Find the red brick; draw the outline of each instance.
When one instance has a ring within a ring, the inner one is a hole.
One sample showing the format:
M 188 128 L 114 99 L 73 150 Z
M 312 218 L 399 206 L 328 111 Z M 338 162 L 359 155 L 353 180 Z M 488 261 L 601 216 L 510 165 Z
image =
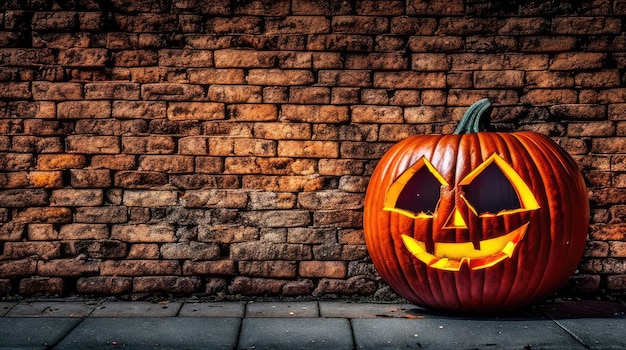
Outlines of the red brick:
M 32 241 L 47 240 L 58 240 L 58 232 L 52 224 L 29 224 L 28 227 L 28 239 Z
M 282 112 L 281 116 L 286 120 L 293 122 L 326 123 L 343 123 L 349 121 L 349 110 L 347 106 L 318 105 L 283 105 L 281 112 Z
M 306 15 L 304 16 L 288 16 L 281 18 L 271 18 L 265 21 L 265 34 L 311 34 L 326 33 L 330 32 L 330 20 L 323 16 L 310 16 Z
M 289 91 L 289 102 L 297 104 L 330 104 L 330 89 L 326 87 L 291 87 Z
M 12 116 L 23 118 L 32 118 L 51 119 L 56 118 L 56 105 L 54 102 L 44 101 L 30 102 L 32 101 L 16 101 L 7 103 L 7 113 Z M 8 90 L 12 90 L 16 88 L 10 83 L 8 83 Z M 21 90 L 18 86 L 16 90 Z
M 434 2 L 422 0 L 406 0 L 406 13 L 409 15 L 455 15 L 464 14 L 464 2 L 461 0 L 456 0 L 440 2 Z
M 185 294 L 191 294 L 198 291 L 201 285 L 201 280 L 197 277 L 158 276 L 138 277 L 133 278 L 133 285 L 132 290 L 136 293 L 162 293 Z
M 64 295 L 65 289 L 63 278 L 55 278 L 34 276 L 20 280 L 19 285 L 19 291 L 20 295 L 28 296 L 39 295 L 43 295 L 49 297 L 56 296 L 56 297 Z
M 205 96 L 204 89 L 200 86 L 196 85 L 171 83 L 153 83 L 151 84 L 143 84 L 141 90 L 142 97 L 146 100 L 173 101 L 186 101 L 201 100 Z
M 104 66 L 108 59 L 108 50 L 99 48 L 67 48 L 69 49 L 60 50 L 58 60 L 59 64 L 67 66 L 82 67 Z
M 229 119 L 239 121 L 272 121 L 278 119 L 278 109 L 276 105 L 272 104 L 238 104 L 234 105 L 228 105 L 227 111 Z
M 91 167 L 95 169 L 126 170 L 135 167 L 136 161 L 134 156 L 130 155 L 96 155 L 92 157 L 91 163 Z
M 233 10 L 235 14 L 239 14 L 257 16 L 284 16 L 288 14 L 290 10 L 291 1 L 287 0 L 268 1 L 260 0 L 253 0 L 245 3 L 241 3 L 233 5 Z
M 160 242 L 164 243 L 171 242 L 175 242 L 177 239 L 174 226 L 166 223 L 159 223 L 155 224 L 141 224 L 113 225 L 111 233 L 111 239 L 116 239 L 124 242 L 133 243 L 155 243 Z
M 105 169 L 90 170 L 80 169 L 71 169 L 70 172 L 71 179 L 70 180 L 72 187 L 77 188 L 90 188 L 97 187 L 105 188 L 110 186 L 111 182 L 110 171 Z
M 60 249 L 61 247 L 60 242 L 47 242 L 39 241 L 37 242 L 5 242 L 3 252 L 4 257 L 12 259 L 22 259 L 28 257 L 47 259 L 55 258 L 59 257 L 61 252 Z
M 10 171 L 25 171 L 32 167 L 33 159 L 33 155 L 29 154 L 15 153 L 7 153 L 3 154 L 0 154 L 0 169 Z M 41 170 L 52 170 L 54 169 L 49 169 L 41 168 Z M 44 157 L 43 155 L 39 157 Z
M 330 210 L 326 211 L 315 211 L 313 217 L 313 225 L 320 227 L 329 227 L 354 228 L 358 228 L 362 227 L 363 216 L 361 211 L 345 210 Z
M 289 296 L 298 296 L 311 295 L 312 291 L 313 291 L 314 287 L 313 281 L 309 279 L 300 279 L 293 281 L 289 281 L 285 283 L 282 289 L 282 295 Z
M 301 261 L 299 264 L 298 275 L 304 277 L 317 277 L 340 278 L 345 278 L 347 275 L 347 266 L 345 262 L 341 261 Z
M 236 260 L 308 260 L 312 257 L 310 247 L 302 244 L 295 244 L 275 243 L 250 241 L 250 242 L 235 243 L 231 245 L 230 258 Z M 287 225 L 264 225 L 277 227 L 286 226 L 290 226 L 284 218 L 282 220 L 277 218 L 276 223 L 281 221 Z
M 520 46 L 522 52 L 561 52 L 574 50 L 578 42 L 576 36 L 525 36 L 520 38 Z
M 445 17 L 440 20 L 437 34 L 444 35 L 465 35 L 478 34 L 491 31 L 493 27 L 496 28 L 500 25 L 497 18 L 485 18 L 457 17 Z
M 15 213 L 12 220 L 17 223 L 69 223 L 72 219 L 72 213 L 69 208 L 51 207 L 35 207 L 31 208 L 27 208 Z
M 110 99 L 133 100 L 139 99 L 140 95 L 140 85 L 135 83 L 117 82 L 100 82 L 96 83 L 90 83 L 85 85 L 85 99 Z
M 259 86 L 237 85 L 220 85 L 214 84 L 209 87 L 208 94 L 208 99 L 215 102 L 232 103 L 258 103 L 262 102 L 262 88 Z
M 115 154 L 120 153 L 119 137 L 114 136 L 93 136 L 73 135 L 66 138 L 66 149 L 68 153 L 98 154 Z
M 125 260 L 121 261 L 111 260 L 107 260 L 102 263 L 101 274 L 104 276 L 139 276 L 162 275 L 179 275 L 181 271 L 178 261 L 172 260 Z
M 42 276 L 51 276 L 74 277 L 100 272 L 100 262 L 87 260 L 83 260 L 79 258 L 75 258 L 73 259 L 55 259 L 47 261 L 39 261 L 37 268 L 38 274 Z
M 7 83 L 2 82 L 4 83 L 0 83 L 0 98 L 7 99 L 30 99 L 32 96 L 30 87 L 28 83 L 15 83 L 11 82 Z
M 244 84 L 245 82 L 243 69 L 225 69 L 203 68 L 189 68 L 187 71 L 189 82 L 196 84 Z
M 277 278 L 296 278 L 296 263 L 292 261 L 272 260 L 270 261 L 241 261 L 238 265 L 240 274 L 244 276 Z
M 375 72 L 373 86 L 379 88 L 410 89 L 423 89 L 444 88 L 446 85 L 446 78 L 444 73 L 434 72 Z
M 240 208 L 242 209 L 246 207 L 248 198 L 247 193 L 239 190 L 199 190 L 195 191 L 187 191 L 181 198 L 184 202 L 184 206 L 187 208 Z
M 251 69 L 246 78 L 247 84 L 258 85 L 303 85 L 307 85 L 314 82 L 314 78 L 311 71 L 303 70 L 289 70 L 267 69 Z
M 190 261 L 188 260 L 184 262 L 183 269 L 183 275 L 236 275 L 235 262 L 232 260 L 226 260 L 204 261 Z
M 572 53 L 561 53 L 554 56 L 550 62 L 550 70 L 576 70 L 599 69 L 603 67 L 607 58 L 605 53 L 570 52 Z
M 351 7 L 349 3 L 345 2 L 329 2 L 327 3 L 314 0 L 292 0 L 292 13 L 299 15 L 336 15 L 347 14 L 351 13 Z
M 337 158 L 339 155 L 339 146 L 336 142 L 326 141 L 295 141 L 286 140 L 278 142 L 278 157 L 290 157 L 313 158 Z
M 568 104 L 577 102 L 577 95 L 576 91 L 572 90 L 567 90 L 561 89 L 557 90 L 539 89 L 534 90 L 529 90 L 521 99 L 522 102 L 529 103 L 536 106 L 547 106 L 566 103 Z
M 198 240 L 204 242 L 229 243 L 244 242 L 258 239 L 258 229 L 250 226 L 230 225 L 216 225 L 210 227 L 210 230 L 201 230 L 198 235 Z
M 224 105 L 222 103 L 204 102 L 170 102 L 167 108 L 167 119 L 178 121 L 183 120 L 210 120 L 225 119 Z
M 129 67 L 150 66 L 154 66 L 158 65 L 158 58 L 157 53 L 149 50 L 125 50 L 114 53 L 114 57 L 115 67 Z
M 236 50 L 229 49 L 225 50 L 219 50 L 214 52 L 215 68 L 270 68 L 275 66 L 277 57 L 275 53 L 262 51 L 248 50 Z
M 596 34 L 615 34 L 620 33 L 621 26 L 621 22 L 618 18 L 598 17 L 575 17 L 556 17 L 551 20 L 553 32 L 557 34 L 582 34 L 587 35 Z
M 550 20 L 546 18 L 536 17 L 509 17 L 504 19 L 498 30 L 498 34 L 505 35 L 522 35 L 526 36 L 543 33 L 549 30 Z
M 166 103 L 161 101 L 147 102 L 149 101 L 113 101 L 111 115 L 113 118 L 124 119 L 128 119 L 143 118 L 148 119 L 165 118 L 166 114 Z
M 320 85 L 331 86 L 344 86 L 357 87 L 355 86 L 365 87 L 373 85 L 370 72 L 365 70 L 351 70 L 347 71 L 333 70 L 325 70 L 318 73 L 318 81 Z
M 347 34 L 339 33 L 333 33 L 331 34 L 316 34 L 309 36 L 306 49 L 313 51 L 338 51 L 367 52 L 372 50 L 374 43 L 372 37 L 364 35 Z
M 279 294 L 286 282 L 284 280 L 280 280 L 257 278 L 239 276 L 234 278 L 229 290 L 231 293 L 245 295 L 254 295 Z
M 59 231 L 59 236 L 61 239 L 72 240 L 78 240 L 76 239 L 84 240 L 91 239 L 95 240 L 108 238 L 109 234 L 109 230 L 106 224 L 81 224 L 78 223 L 74 224 L 62 225 Z
M 388 32 L 389 21 L 386 17 L 366 16 L 334 16 L 332 19 L 332 33 L 339 33 L 362 34 L 382 34 Z
M 331 279 L 325 278 L 321 279 L 312 294 L 318 296 L 326 294 L 342 294 L 346 295 L 363 294 L 372 294 L 377 288 L 375 282 L 367 277 L 361 276 L 355 276 L 346 280 L 340 279 Z
M 78 256 L 86 256 L 87 258 L 98 259 L 116 259 L 125 258 L 127 255 L 127 244 L 119 241 L 103 239 L 101 240 L 74 240 L 68 241 L 64 247 L 63 253 L 67 255 Z
M 108 295 L 125 294 L 131 291 L 132 287 L 132 279 L 127 277 L 120 277 L 98 276 L 96 277 L 83 277 L 78 279 L 76 286 L 78 293 L 90 295 Z
M 554 72 L 543 71 L 531 72 L 526 72 L 526 83 L 528 87 L 537 88 L 573 88 L 575 85 L 575 81 L 574 76 L 571 72 L 561 71 Z
M 286 123 L 271 122 L 267 123 L 256 123 L 254 126 L 254 135 L 263 139 L 298 139 L 305 140 L 311 138 L 311 133 L 309 125 L 305 123 Z
M 58 101 L 77 100 L 82 99 L 82 86 L 77 83 L 54 83 L 39 81 L 32 83 L 32 88 L 33 98 L 36 100 L 49 100 Z
M 150 32 L 173 31 L 177 29 L 177 15 L 166 13 L 161 14 L 153 13 L 140 13 L 136 15 L 121 15 L 119 14 L 115 16 L 116 24 L 121 31 L 140 32 Z
M 163 259 L 181 259 L 197 261 L 198 260 L 213 260 L 218 258 L 220 254 L 219 246 L 212 244 L 197 242 L 183 242 L 179 243 L 165 243 L 160 249 L 161 255 Z
M 175 152 L 176 144 L 173 138 L 169 136 L 129 136 L 125 137 L 122 137 L 122 153 L 133 154 L 170 154 Z
M 601 88 L 616 87 L 620 86 L 621 82 L 619 72 L 616 70 L 607 70 L 591 73 L 580 73 L 576 75 L 575 79 L 576 85 L 585 88 Z
M 167 173 L 182 173 L 193 172 L 194 168 L 194 159 L 190 156 L 174 155 L 170 156 L 164 155 L 146 155 L 139 157 L 139 170 L 154 171 L 159 171 Z
M 177 67 L 181 66 L 190 67 L 213 67 L 213 54 L 211 50 L 173 49 L 165 49 L 163 50 L 159 50 L 158 55 L 159 66 L 172 66 Z
M 49 200 L 48 194 L 45 190 L 35 189 L 14 189 L 10 190 L 4 190 L 0 191 L 0 201 L 3 207 L 20 207 L 43 206 L 48 204 Z
M 97 206 L 102 204 L 104 199 L 103 191 L 99 189 L 71 189 L 59 189 L 53 190 L 50 196 L 50 206 L 64 206 L 68 207 L 91 206 Z
M 157 244 L 147 244 L 142 243 L 138 244 L 131 244 L 128 252 L 127 259 L 148 259 L 152 260 L 160 258 L 159 245 Z
M 137 191 L 125 190 L 123 196 L 123 204 L 127 206 L 152 207 L 158 207 L 175 206 L 178 202 L 178 195 L 176 191 L 151 191 L 149 190 Z
M 55 137 L 48 137 L 26 136 L 15 136 L 12 140 L 11 150 L 15 152 L 22 152 L 29 153 L 27 152 L 40 153 L 58 153 L 63 151 L 63 148 L 59 138 Z
M 413 36 L 408 39 L 408 46 L 412 52 L 421 52 L 425 53 L 440 52 L 449 52 L 462 49 L 465 44 L 463 37 L 447 36 L 435 36 L 425 35 L 423 36 Z

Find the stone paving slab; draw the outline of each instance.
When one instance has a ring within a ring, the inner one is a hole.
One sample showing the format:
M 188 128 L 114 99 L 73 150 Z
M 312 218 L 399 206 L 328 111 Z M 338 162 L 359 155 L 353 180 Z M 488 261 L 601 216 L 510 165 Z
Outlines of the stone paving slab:
M 326 302 L 321 300 L 319 303 L 320 313 L 321 317 L 340 318 L 364 318 L 387 317 L 393 317 L 408 318 L 412 316 L 406 312 L 416 308 L 413 304 L 380 304 L 358 303 L 332 301 Z
M 538 309 L 547 316 L 552 319 L 590 318 L 626 318 L 626 305 L 617 302 L 601 301 L 596 301 L 591 300 L 587 301 L 560 301 L 552 303 L 547 303 L 539 306 Z
M 183 317 L 237 317 L 242 318 L 245 316 L 246 304 L 243 302 L 209 302 L 207 303 L 196 302 L 192 303 L 185 303 L 179 311 L 178 316 Z
M 247 318 L 243 320 L 239 341 L 239 349 L 258 350 L 290 350 L 294 349 L 307 350 L 325 349 L 342 350 L 350 350 L 354 349 L 351 327 L 348 319 L 328 318 Z
M 96 305 L 83 302 L 77 302 L 71 301 L 67 302 L 59 301 L 33 301 L 35 302 L 20 303 L 11 308 L 6 314 L 7 317 L 86 317 L 92 313 Z
M 166 302 L 160 303 L 144 301 L 129 301 L 117 302 L 113 301 L 111 302 L 105 302 L 96 307 L 90 316 L 95 317 L 171 317 L 176 316 L 181 308 L 181 303 L 177 302 Z
M 575 319 L 555 320 L 556 323 L 571 333 L 590 349 L 626 349 L 626 319 L 579 318 Z
M 434 318 L 412 319 L 390 318 L 385 319 L 378 318 L 374 319 L 355 319 L 351 320 L 357 349 L 364 350 L 373 349 L 561 349 L 565 350 L 586 348 L 551 320 L 535 320 L 529 321 L 511 320 Z
M 81 320 L 80 318 L 0 318 L 0 349 L 48 349 L 62 340 Z
M 54 349 L 63 350 L 88 349 L 116 349 L 121 348 L 130 350 L 139 349 L 186 349 L 191 350 L 198 349 L 231 350 L 236 347 L 238 334 L 241 322 L 240 318 L 201 318 L 172 317 L 168 318 L 89 318 L 85 320 L 66 336 Z
M 5 316 L 12 308 L 18 304 L 17 302 L 0 302 L 0 316 Z
M 319 317 L 320 314 L 317 302 L 251 302 L 247 304 L 245 317 Z

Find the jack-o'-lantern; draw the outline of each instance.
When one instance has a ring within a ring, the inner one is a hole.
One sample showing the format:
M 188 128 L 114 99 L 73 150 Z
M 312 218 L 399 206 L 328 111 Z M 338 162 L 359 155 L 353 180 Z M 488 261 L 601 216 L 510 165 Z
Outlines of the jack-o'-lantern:
M 364 205 L 364 232 L 368 250 L 375 266 L 384 280 L 400 295 L 419 306 L 465 312 L 493 312 L 518 308 L 550 295 L 562 287 L 577 267 L 585 247 L 589 221 L 588 197 L 582 176 L 573 159 L 561 147 L 545 136 L 532 132 L 486 132 L 492 103 L 485 99 L 470 106 L 453 135 L 417 135 L 397 143 L 382 157 L 371 177 Z

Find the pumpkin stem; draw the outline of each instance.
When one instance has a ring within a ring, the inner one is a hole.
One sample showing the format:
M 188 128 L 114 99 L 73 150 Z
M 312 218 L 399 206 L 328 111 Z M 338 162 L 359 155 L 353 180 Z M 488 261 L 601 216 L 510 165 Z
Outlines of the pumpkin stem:
M 469 107 L 463 116 L 453 134 L 463 134 L 474 133 L 482 131 L 486 131 L 490 124 L 490 117 L 492 109 L 492 106 L 489 100 L 485 98 L 476 102 Z

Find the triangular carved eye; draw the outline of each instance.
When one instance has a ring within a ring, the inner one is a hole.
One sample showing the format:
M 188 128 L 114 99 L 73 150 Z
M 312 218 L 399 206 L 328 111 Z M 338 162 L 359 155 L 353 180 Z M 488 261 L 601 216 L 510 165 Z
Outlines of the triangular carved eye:
M 529 187 L 523 180 L 519 174 L 497 154 L 494 154 L 463 179 L 459 185 L 463 188 L 464 193 L 462 197 L 475 214 L 481 216 L 490 216 L 508 213 L 538 209 L 539 206 Z
M 448 184 L 427 159 L 423 157 L 400 175 L 390 187 L 386 197 L 384 210 L 398 212 L 402 214 L 413 218 L 422 217 L 431 217 L 436 210 L 440 197 L 441 186 L 448 186 Z
M 474 209 L 479 213 L 497 213 L 503 210 L 512 210 L 521 208 L 520 201 L 513 186 L 506 177 L 500 168 L 492 162 L 467 185 L 464 188 L 465 197 Z

